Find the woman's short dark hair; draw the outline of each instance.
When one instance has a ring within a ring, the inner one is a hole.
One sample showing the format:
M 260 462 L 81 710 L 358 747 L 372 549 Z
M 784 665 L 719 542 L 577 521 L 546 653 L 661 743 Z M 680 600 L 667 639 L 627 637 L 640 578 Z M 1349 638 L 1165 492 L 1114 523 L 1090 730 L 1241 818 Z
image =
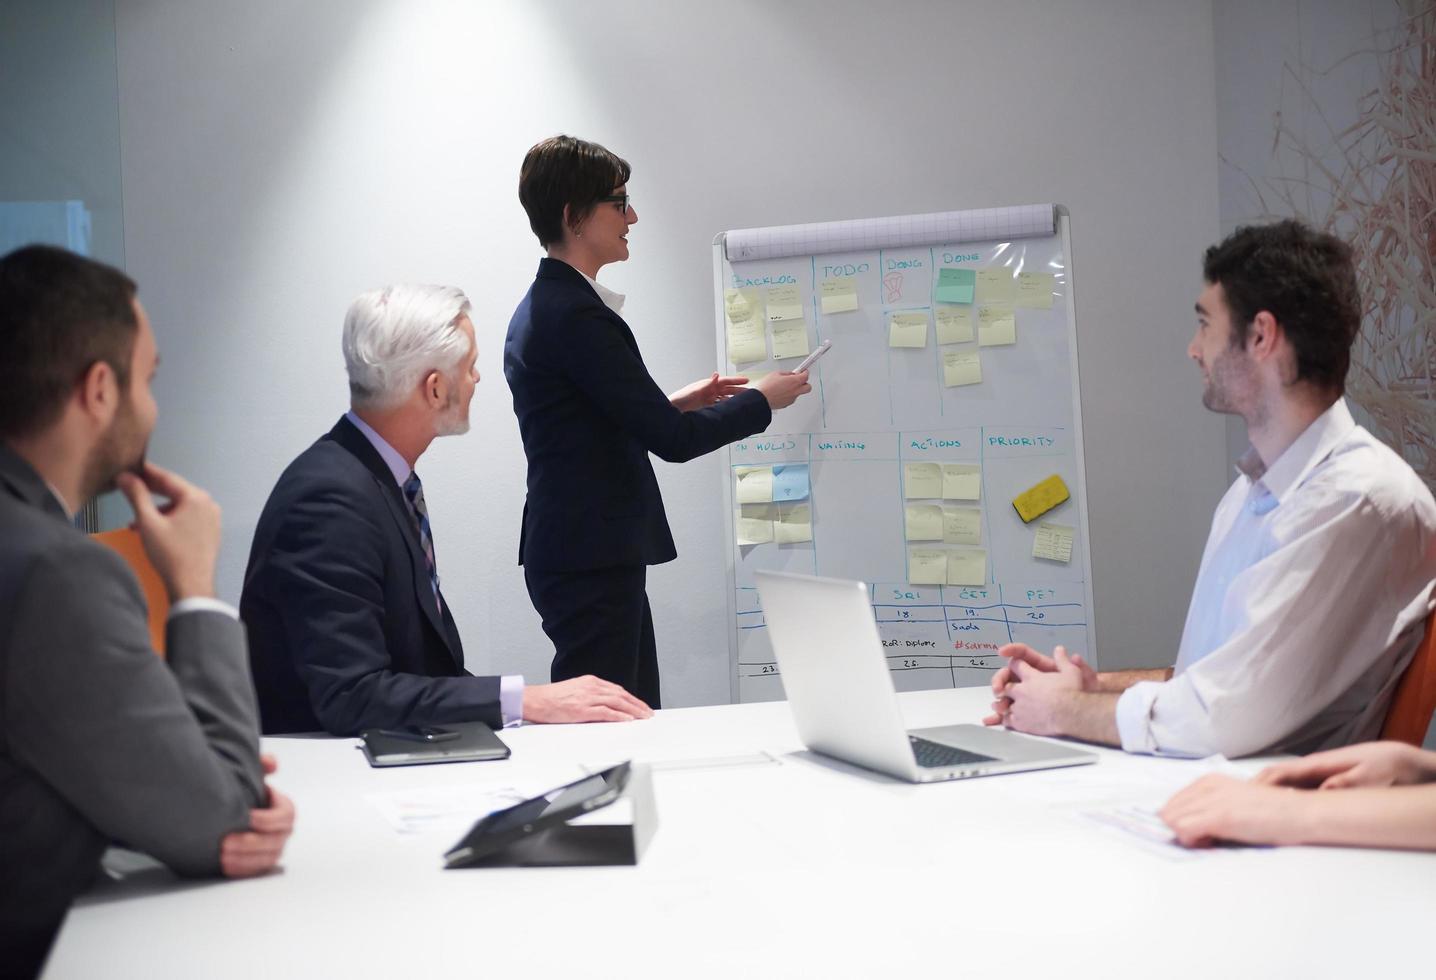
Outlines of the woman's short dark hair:
M 1296 381 L 1306 381 L 1322 389 L 1343 392 L 1350 361 L 1350 349 L 1360 328 L 1362 310 L 1350 245 L 1331 235 L 1319 232 L 1296 220 L 1284 220 L 1270 225 L 1242 227 L 1204 253 L 1204 278 L 1210 284 L 1221 284 L 1231 316 L 1233 347 L 1244 344 L 1251 322 L 1264 309 L 1276 319 L 1296 353 Z
M 570 225 L 575 228 L 600 200 L 628 181 L 631 171 L 628 163 L 600 145 L 565 135 L 559 135 L 541 141 L 527 152 L 521 168 L 519 183 L 519 196 L 533 231 L 544 247 L 562 242 L 564 210 L 567 205 Z
M 138 323 L 134 310 L 135 283 L 118 270 L 59 248 L 32 244 L 0 257 L 0 438 L 20 438 L 41 432 L 58 418 L 76 384 L 96 362 L 105 361 L 114 372 L 121 391 L 127 388 Z

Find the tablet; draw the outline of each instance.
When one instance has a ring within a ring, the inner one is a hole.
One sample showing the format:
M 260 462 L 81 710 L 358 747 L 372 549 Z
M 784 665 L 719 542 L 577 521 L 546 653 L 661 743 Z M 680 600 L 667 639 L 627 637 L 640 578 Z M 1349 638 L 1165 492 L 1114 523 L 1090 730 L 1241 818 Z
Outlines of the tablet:
M 443 725 L 442 729 L 428 728 L 399 732 L 373 729 L 362 732 L 362 748 L 371 767 L 385 767 L 443 763 L 497 760 L 508 758 L 511 753 L 507 745 L 483 722 Z M 424 735 L 424 733 L 443 732 L 443 735 Z
M 461 841 L 445 853 L 445 868 L 466 867 L 505 848 L 516 841 L 612 803 L 622 795 L 630 776 L 630 762 L 624 762 L 481 818 Z

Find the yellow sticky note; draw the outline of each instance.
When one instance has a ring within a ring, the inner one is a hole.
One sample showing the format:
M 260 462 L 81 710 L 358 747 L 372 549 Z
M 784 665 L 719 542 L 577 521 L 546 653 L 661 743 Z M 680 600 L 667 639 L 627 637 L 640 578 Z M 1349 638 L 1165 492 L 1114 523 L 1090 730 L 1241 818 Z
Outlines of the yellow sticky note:
M 809 345 L 806 321 L 800 318 L 795 320 L 785 320 L 773 323 L 772 338 L 773 357 L 778 360 L 802 357 L 809 353 Z
M 755 361 L 768 361 L 768 339 L 763 327 L 763 300 L 755 289 L 724 289 L 724 315 L 728 322 L 728 359 L 736 364 L 751 364 Z
M 943 479 L 941 465 L 934 463 L 905 463 L 904 468 L 904 498 L 909 499 L 917 499 L 938 498 L 942 496 Z
M 963 306 L 938 305 L 935 309 L 937 343 L 940 345 L 969 342 L 974 339 L 972 320 L 972 306 Z
M 773 472 L 771 466 L 748 466 L 735 468 L 737 482 L 736 499 L 741 504 L 750 504 L 767 503 L 773 501 Z
M 926 313 L 893 313 L 890 317 L 890 347 L 899 348 L 922 348 L 926 346 L 928 318 Z
M 1055 285 L 1055 276 L 1050 273 L 1034 273 L 1025 272 L 1018 274 L 1015 306 L 1022 308 L 1051 309 Z
M 736 530 L 737 542 L 741 547 L 768 543 L 774 541 L 774 523 L 775 509 L 773 504 L 746 504 L 741 506 L 736 521 Z
M 910 584 L 923 585 L 941 585 L 946 584 L 948 568 L 947 563 L 947 553 L 941 550 L 929 549 L 911 549 L 909 553 L 908 580 Z
M 958 464 L 942 464 L 941 495 L 943 499 L 969 500 L 976 501 L 980 499 L 981 489 L 981 469 L 978 465 Z
M 973 549 L 947 553 L 947 585 L 985 585 L 987 577 L 986 560 L 987 555 L 985 549 Z
M 1023 521 L 1028 523 L 1069 499 L 1070 494 L 1064 482 L 1059 475 L 1054 474 L 1020 494 L 1011 502 Z
M 812 542 L 811 511 L 810 504 L 805 501 L 777 505 L 777 521 L 774 525 L 774 537 L 778 544 Z
M 1032 557 L 1064 563 L 1070 562 L 1075 531 L 1074 527 L 1044 522 L 1037 526 L 1034 538 L 1032 553 Z
M 823 314 L 855 311 L 859 309 L 858 293 L 856 280 L 851 277 L 824 279 L 820 285 L 820 305 Z
M 995 303 L 1011 305 L 1015 303 L 1016 293 L 1016 281 L 1011 271 L 1002 267 L 977 270 L 975 302 L 979 304 Z
M 756 317 L 762 320 L 762 294 L 755 288 L 746 288 L 742 289 L 725 289 L 725 312 L 730 322 L 738 322 Z
M 945 387 L 950 387 L 971 385 L 980 383 L 982 379 L 980 359 L 977 351 L 943 350 L 942 355 Z
M 944 535 L 944 518 L 942 506 L 923 504 L 914 505 L 910 504 L 905 507 L 905 538 L 910 541 L 931 541 L 942 540 Z
M 737 323 L 730 320 L 727 325 L 728 354 L 732 363 L 736 365 L 761 361 L 767 358 L 766 334 L 763 320 L 750 317 Z
M 978 309 L 978 346 L 989 346 L 1010 345 L 1016 343 L 1015 328 L 1015 316 L 1011 306 L 983 306 Z
M 770 286 L 767 292 L 766 313 L 768 321 L 779 321 L 799 319 L 803 316 L 802 299 L 798 286 L 794 285 Z
M 951 544 L 974 545 L 981 545 L 981 511 L 976 508 L 954 507 L 943 507 L 942 512 L 942 537 L 945 543 Z

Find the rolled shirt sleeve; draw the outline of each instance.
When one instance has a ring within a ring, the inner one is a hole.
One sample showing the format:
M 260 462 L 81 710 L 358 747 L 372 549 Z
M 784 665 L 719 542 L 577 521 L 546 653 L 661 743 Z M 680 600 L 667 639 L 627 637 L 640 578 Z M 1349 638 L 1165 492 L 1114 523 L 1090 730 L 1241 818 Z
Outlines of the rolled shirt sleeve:
M 1259 532 L 1271 536 L 1260 550 L 1266 552 L 1221 584 L 1221 602 L 1203 608 L 1195 601 L 1189 616 L 1219 615 L 1225 639 L 1166 683 L 1137 683 L 1117 700 L 1116 721 L 1123 748 L 1133 752 L 1195 757 L 1217 754 L 1236 757 L 1277 750 L 1307 751 L 1375 736 L 1399 674 L 1409 660 L 1428 606 L 1436 559 L 1429 508 L 1373 492 L 1344 489 L 1333 479 L 1321 479 L 1275 510 Z M 1220 573 L 1204 565 L 1202 576 Z

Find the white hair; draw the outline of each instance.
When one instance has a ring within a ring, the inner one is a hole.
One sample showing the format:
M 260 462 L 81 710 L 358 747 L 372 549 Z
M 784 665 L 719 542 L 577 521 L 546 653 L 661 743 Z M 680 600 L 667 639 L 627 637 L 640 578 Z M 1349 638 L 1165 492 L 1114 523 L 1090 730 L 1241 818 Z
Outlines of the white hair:
M 357 408 L 385 409 L 403 402 L 426 374 L 437 369 L 449 375 L 470 351 L 468 338 L 455 324 L 472 306 L 462 290 L 455 287 L 431 285 L 395 285 L 363 293 L 351 303 L 345 319 L 342 344 L 353 405 Z

